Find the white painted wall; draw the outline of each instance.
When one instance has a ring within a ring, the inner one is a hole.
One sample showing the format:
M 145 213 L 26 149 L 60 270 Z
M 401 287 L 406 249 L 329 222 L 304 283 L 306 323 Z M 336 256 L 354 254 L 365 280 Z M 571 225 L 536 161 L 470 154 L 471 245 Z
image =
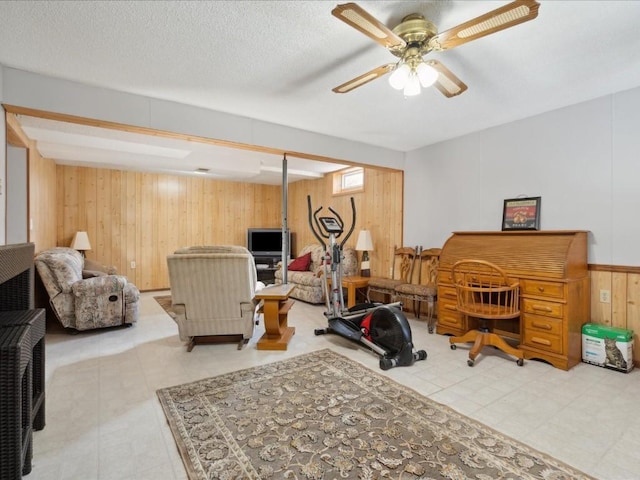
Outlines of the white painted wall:
M 6 122 L 4 109 L 0 106 L 0 245 L 4 245 L 6 242 L 6 186 L 6 150 L 4 147 L 6 144 Z M 3 75 L 4 69 L 2 65 L 0 65 L 0 104 L 3 100 Z
M 7 213 L 6 232 L 6 240 L 7 244 L 23 243 L 28 241 L 28 183 L 27 160 L 27 149 L 8 145 L 6 159 L 7 165 L 6 172 L 7 178 L 11 180 L 6 187 L 6 209 Z
M 482 230 L 501 230 L 503 200 L 523 194 L 527 196 L 541 196 L 541 230 L 581 229 L 589 231 L 589 263 L 640 266 L 640 215 L 640 136 L 637 129 L 640 124 L 640 88 L 597 99 L 465 136 L 408 153 L 405 166 L 405 201 L 404 238 L 407 245 L 420 244 L 426 247 L 441 246 L 453 231 Z

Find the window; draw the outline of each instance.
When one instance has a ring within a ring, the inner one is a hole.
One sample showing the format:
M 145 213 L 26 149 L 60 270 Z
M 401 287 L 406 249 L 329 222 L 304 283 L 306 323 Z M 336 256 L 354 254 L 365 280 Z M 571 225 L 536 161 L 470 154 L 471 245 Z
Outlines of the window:
M 360 167 L 354 167 L 337 172 L 333 174 L 333 194 L 335 195 L 348 193 L 361 192 L 364 190 L 364 169 Z

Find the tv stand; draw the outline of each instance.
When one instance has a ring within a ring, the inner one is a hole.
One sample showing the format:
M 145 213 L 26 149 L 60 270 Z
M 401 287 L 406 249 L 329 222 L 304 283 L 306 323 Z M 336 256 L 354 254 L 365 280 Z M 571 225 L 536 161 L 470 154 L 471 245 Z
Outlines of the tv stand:
M 254 256 L 254 260 L 256 267 L 257 275 L 257 279 L 267 284 L 271 284 L 275 283 L 275 272 L 278 268 L 277 265 L 281 260 L 281 256 L 276 257 L 274 256 Z

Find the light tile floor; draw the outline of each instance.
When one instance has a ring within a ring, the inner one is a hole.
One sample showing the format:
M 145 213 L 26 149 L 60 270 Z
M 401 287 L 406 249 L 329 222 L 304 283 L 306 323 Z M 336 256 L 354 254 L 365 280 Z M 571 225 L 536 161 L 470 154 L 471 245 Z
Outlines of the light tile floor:
M 289 324 L 297 328 L 287 352 L 257 351 L 255 344 L 265 330 L 262 322 L 250 343 L 240 352 L 234 344 L 198 346 L 189 354 L 178 337 L 176 325 L 152 297 L 166 292 L 145 292 L 141 298 L 140 320 L 134 327 L 70 335 L 54 328 L 46 337 L 46 428 L 34 434 L 33 470 L 26 480 L 96 480 L 186 479 L 186 474 L 155 392 L 159 388 L 184 383 L 235 370 L 272 362 L 318 349 L 331 348 L 393 379 L 587 473 L 603 480 L 640 479 L 640 369 L 627 374 L 581 364 L 566 372 L 537 361 L 528 361 L 521 367 L 490 350 L 479 358 L 472 369 L 466 365 L 467 352 L 464 346 L 452 351 L 445 336 L 428 334 L 424 320 L 410 319 L 415 347 L 428 351 L 428 359 L 412 366 L 381 371 L 375 355 L 356 344 L 335 335 L 314 336 L 314 329 L 326 325 L 322 307 L 297 302 L 289 313 Z

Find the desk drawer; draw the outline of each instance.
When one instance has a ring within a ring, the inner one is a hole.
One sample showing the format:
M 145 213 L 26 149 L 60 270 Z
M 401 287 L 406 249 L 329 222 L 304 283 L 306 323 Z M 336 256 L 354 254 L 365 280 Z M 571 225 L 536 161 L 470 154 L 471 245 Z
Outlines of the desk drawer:
M 443 269 L 439 269 L 438 272 L 438 283 L 439 285 L 444 284 L 450 285 L 453 289 L 453 281 L 451 268 L 447 268 Z
M 555 353 L 561 354 L 563 353 L 562 342 L 562 338 L 559 336 L 542 333 L 536 330 L 525 330 L 523 342 L 526 346 L 535 348 Z
M 547 297 L 563 300 L 564 298 L 564 285 L 563 283 L 534 280 L 521 279 L 520 283 L 521 285 L 521 295 L 527 295 Z
M 526 332 L 535 332 L 536 336 L 552 335 L 562 338 L 562 329 L 563 321 L 550 318 L 525 314 L 523 316 L 523 326 Z
M 447 299 L 455 304 L 457 301 L 457 295 L 455 287 L 451 286 L 438 286 L 438 299 Z
M 533 315 L 523 314 L 523 327 L 524 331 L 522 336 L 523 342 L 527 346 L 559 354 L 563 353 L 562 331 L 563 321 L 559 319 Z
M 531 314 L 540 315 L 558 318 L 563 318 L 564 310 L 564 305 L 560 303 L 547 302 L 526 298 L 521 298 L 521 310 L 526 313 Z
M 462 319 L 462 315 L 458 314 L 452 314 L 448 312 L 444 312 L 440 311 L 438 317 L 438 324 L 441 324 L 443 326 L 447 326 L 456 328 L 461 329 L 464 327 Z
M 456 307 L 457 303 L 448 298 L 443 299 L 438 298 L 438 323 L 449 326 L 459 328 L 463 328 L 463 316 L 458 311 Z

